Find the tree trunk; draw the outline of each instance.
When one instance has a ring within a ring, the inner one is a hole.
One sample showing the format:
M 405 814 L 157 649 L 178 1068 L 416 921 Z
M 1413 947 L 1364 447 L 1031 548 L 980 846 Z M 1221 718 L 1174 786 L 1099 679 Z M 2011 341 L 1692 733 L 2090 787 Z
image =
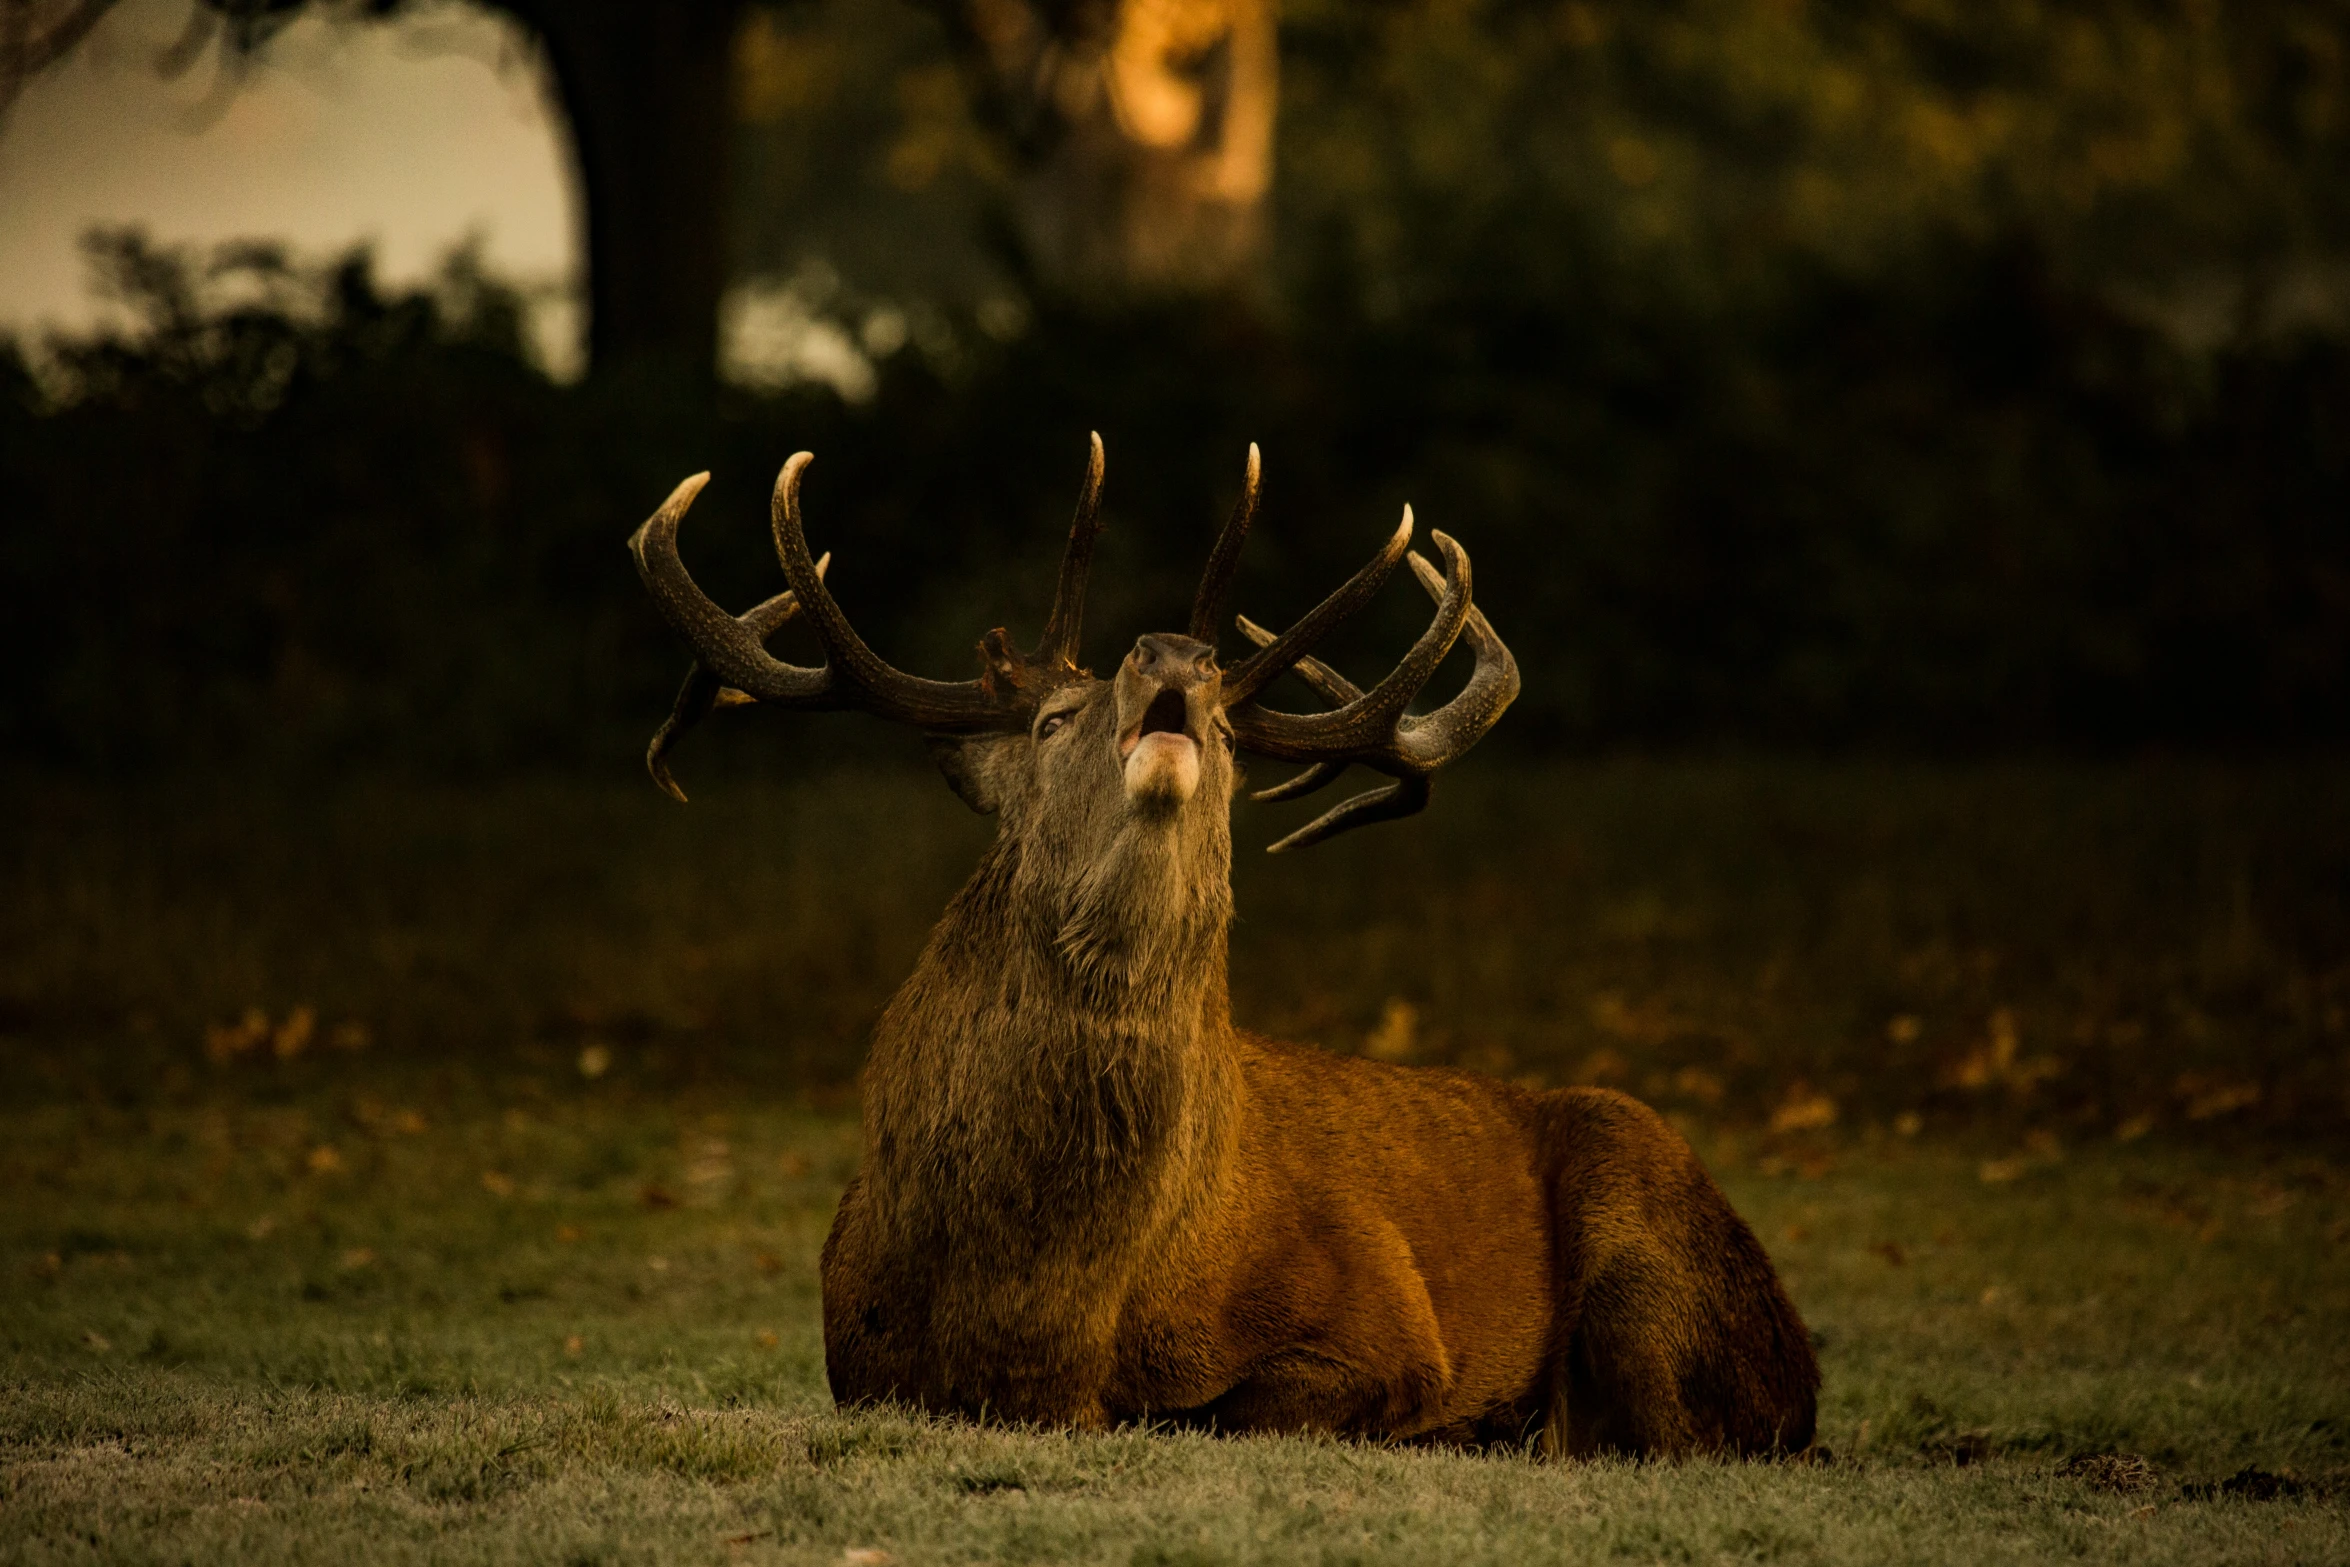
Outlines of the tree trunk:
M 629 365 L 654 365 L 698 379 L 715 378 L 719 302 L 727 280 L 725 230 L 733 133 L 732 46 L 746 0 L 697 0 L 652 4 L 634 0 L 546 0 L 508 6 L 542 38 L 570 129 L 584 216 L 590 372 L 602 376 Z

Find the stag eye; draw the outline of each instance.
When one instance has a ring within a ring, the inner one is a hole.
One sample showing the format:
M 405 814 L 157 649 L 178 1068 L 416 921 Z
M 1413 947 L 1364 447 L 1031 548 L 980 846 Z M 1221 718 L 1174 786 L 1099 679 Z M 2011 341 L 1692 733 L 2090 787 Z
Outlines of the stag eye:
M 1067 725 L 1071 716 L 1065 712 L 1050 714 L 1040 720 L 1036 729 L 1036 738 L 1040 740 L 1048 738 Z

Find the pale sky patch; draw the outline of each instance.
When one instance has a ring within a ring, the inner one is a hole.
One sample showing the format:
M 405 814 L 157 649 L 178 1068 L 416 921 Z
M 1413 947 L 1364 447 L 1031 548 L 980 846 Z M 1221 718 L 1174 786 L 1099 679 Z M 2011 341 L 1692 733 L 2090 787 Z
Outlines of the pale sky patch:
M 493 274 L 553 291 L 577 279 L 579 246 L 566 138 L 530 42 L 508 23 L 463 4 L 431 5 L 390 24 L 334 23 L 308 16 L 284 30 L 240 81 L 223 81 L 214 50 L 176 80 L 163 79 L 155 61 L 183 31 L 193 0 L 124 0 L 72 56 L 32 82 L 0 128 L 0 330 L 32 335 L 90 324 L 98 315 L 78 241 L 93 226 L 141 225 L 161 244 L 277 239 L 308 259 L 371 241 L 383 278 L 408 282 L 429 276 L 453 246 L 478 233 Z M 542 342 L 560 367 L 576 359 L 576 313 L 566 306 L 540 322 Z

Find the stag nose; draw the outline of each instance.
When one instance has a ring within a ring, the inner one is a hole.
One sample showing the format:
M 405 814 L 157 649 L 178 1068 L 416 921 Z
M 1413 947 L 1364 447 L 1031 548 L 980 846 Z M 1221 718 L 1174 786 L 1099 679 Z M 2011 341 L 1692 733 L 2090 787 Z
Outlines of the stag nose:
M 1171 634 L 1148 634 L 1139 638 L 1130 659 L 1136 671 L 1163 680 L 1197 679 L 1206 675 L 1213 666 L 1214 652 L 1212 646 L 1187 636 Z

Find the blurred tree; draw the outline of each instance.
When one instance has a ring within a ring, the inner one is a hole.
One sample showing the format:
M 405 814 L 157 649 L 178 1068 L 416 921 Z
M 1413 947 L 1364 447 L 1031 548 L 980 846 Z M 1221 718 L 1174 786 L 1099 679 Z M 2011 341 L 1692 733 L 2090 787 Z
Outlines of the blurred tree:
M 2181 315 L 2288 310 L 2295 289 L 2340 288 L 2350 226 L 2350 12 L 2341 0 L 2275 0 L 2249 7 L 2162 0 L 2021 0 L 1989 7 L 1865 0 L 1290 0 L 1283 19 L 1286 81 L 1282 222 L 1319 265 L 1340 245 L 1368 302 L 1387 310 L 1502 266 L 1521 288 L 1586 287 L 1594 264 L 1698 310 L 1757 319 L 1793 273 L 1822 269 L 1848 280 L 1885 275 L 1953 243 L 1973 248 L 2027 234 L 2067 280 L 2134 293 L 2141 308 Z
M 1278 85 L 1274 0 L 919 0 L 943 20 L 981 114 L 1010 151 L 1022 249 L 1047 286 L 1097 293 L 1225 287 L 1255 274 L 1262 259 Z M 768 21 L 791 0 L 476 0 L 524 26 L 541 43 L 572 139 L 585 216 L 590 364 L 598 373 L 651 358 L 700 375 L 716 367 L 719 303 L 727 282 L 737 96 L 775 99 L 777 29 L 744 28 L 747 20 Z M 183 69 L 216 41 L 234 64 L 306 9 L 376 19 L 411 9 L 413 0 L 193 0 L 189 30 L 168 60 Z M 113 0 L 0 0 L 0 110 L 34 73 L 63 58 L 111 7 Z M 874 83 L 834 82 L 835 92 L 857 94 Z
M 11 106 L 28 78 L 67 55 L 111 8 L 115 0 L 0 0 L 0 115 Z
M 716 362 L 718 304 L 726 281 L 725 231 L 734 130 L 729 92 L 733 43 L 750 0 L 478 0 L 522 25 L 540 41 L 571 134 L 585 217 L 590 361 L 595 372 L 654 361 L 695 378 L 712 375 Z M 165 62 L 183 69 L 216 41 L 232 63 L 241 62 L 304 9 L 379 19 L 409 9 L 410 0 L 194 0 L 188 32 Z M 62 59 L 112 6 L 112 0 L 0 0 L 0 110 L 5 108 L 30 75 Z
M 1096 294 L 1223 287 L 1249 278 L 1262 258 L 1278 94 L 1278 48 L 1274 0 L 929 0 L 951 27 L 983 113 L 1012 149 L 1020 171 L 1016 205 L 1028 254 L 1050 284 Z

